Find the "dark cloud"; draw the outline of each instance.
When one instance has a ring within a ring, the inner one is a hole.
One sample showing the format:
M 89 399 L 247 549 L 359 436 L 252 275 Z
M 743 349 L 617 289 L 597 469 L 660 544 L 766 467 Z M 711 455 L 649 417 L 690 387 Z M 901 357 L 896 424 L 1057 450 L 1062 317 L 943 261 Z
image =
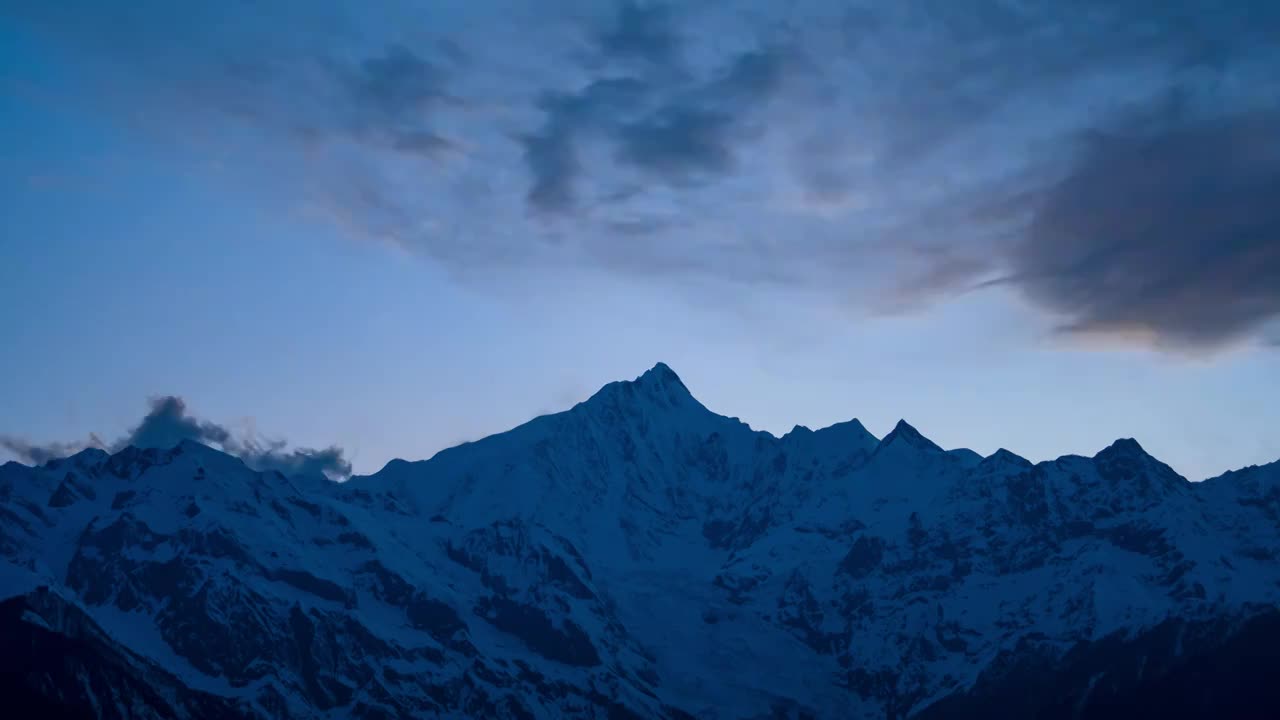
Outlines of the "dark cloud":
M 678 62 L 681 42 L 675 28 L 672 9 L 664 3 L 625 0 L 620 4 L 618 13 L 612 26 L 598 35 L 598 46 L 603 55 L 611 59 L 638 60 L 657 65 L 668 65 Z
M 685 186 L 697 179 L 713 179 L 733 171 L 736 148 L 751 137 L 744 129 L 754 110 L 781 86 L 791 56 L 781 49 L 768 47 L 736 54 L 722 71 L 700 81 L 654 81 L 631 77 L 606 77 L 595 80 L 576 93 L 545 93 L 539 104 L 545 115 L 540 131 L 522 137 L 524 159 L 533 179 L 526 198 L 534 210 L 560 214 L 576 209 L 575 186 L 585 170 L 579 158 L 579 144 L 592 139 L 611 147 L 617 163 L 670 186 Z
M 1167 348 L 1211 349 L 1254 334 L 1280 315 L 1280 112 L 1265 109 L 1204 117 L 1181 102 L 1172 102 L 1121 128 L 1088 133 L 1068 175 L 1048 190 L 1023 238 L 1010 256 L 1013 283 L 1032 300 L 1063 318 L 1063 332 L 1140 337 Z
M 187 414 L 185 402 L 177 396 L 162 396 L 149 400 L 151 409 L 136 427 L 116 444 L 115 451 L 131 445 L 140 448 L 171 448 L 183 440 L 191 440 L 208 445 L 224 445 L 233 437 L 226 428 L 212 422 L 202 421 Z
M 712 85 L 712 90 L 723 102 L 749 105 L 769 96 L 779 90 L 788 72 L 801 64 L 798 55 L 787 47 L 775 46 L 765 46 L 737 55 L 725 74 Z
M 652 174 L 671 184 L 686 184 L 696 176 L 711 177 L 725 174 L 733 170 L 736 145 L 748 137 L 742 130 L 743 121 L 756 104 L 768 98 L 780 88 L 791 55 L 779 48 L 761 48 L 738 54 L 723 74 L 688 94 L 675 97 L 641 119 L 620 125 L 612 136 L 617 145 L 617 156 L 622 162 Z
M 285 441 L 258 441 L 251 439 L 241 439 L 223 447 L 229 452 L 238 456 L 249 466 L 260 471 L 276 470 L 288 476 L 301 474 L 314 475 L 321 474 L 337 478 L 349 477 L 352 472 L 352 465 L 344 456 L 344 451 L 335 445 L 322 449 L 300 448 L 288 449 Z
M 729 171 L 733 164 L 732 130 L 734 126 L 734 117 L 725 112 L 671 104 L 636 122 L 623 125 L 614 136 L 618 146 L 618 158 L 623 162 L 651 173 L 669 182 L 687 182 L 692 174 L 718 175 Z
M 453 143 L 442 136 L 432 131 L 423 130 L 411 131 L 397 133 L 393 139 L 392 146 L 395 150 L 417 155 L 434 156 L 440 152 L 453 147 Z
M 540 132 L 523 137 L 521 142 L 524 146 L 524 160 L 532 176 L 532 181 L 525 198 L 532 208 L 549 213 L 562 213 L 572 209 L 575 201 L 574 190 L 574 181 L 580 170 L 580 163 L 574 143 L 574 127 L 551 118 Z
M 577 146 L 581 135 L 608 129 L 619 115 L 633 112 L 652 94 L 652 88 L 646 83 L 633 77 L 597 79 L 578 93 L 545 92 L 537 103 L 546 116 L 539 132 L 523 136 L 520 140 L 524 148 L 524 160 L 532 176 L 532 183 L 527 195 L 528 202 L 535 209 L 547 212 L 565 212 L 573 208 L 575 203 L 574 185 L 581 168 Z
M 957 5 L 904 3 L 860 11 L 842 27 L 847 55 L 835 61 L 853 63 L 869 84 L 862 98 L 867 136 L 856 139 L 869 149 L 865 173 L 849 169 L 824 139 L 848 137 L 843 127 L 796 146 L 795 172 L 814 204 L 836 204 L 874 186 L 895 187 L 902 198 L 928 197 L 920 207 L 875 232 L 882 246 L 897 249 L 895 263 L 878 263 L 892 279 L 887 304 L 893 310 L 919 307 L 988 286 L 1012 287 L 1053 316 L 1069 336 L 1106 335 L 1132 345 L 1202 352 L 1265 335 L 1278 314 L 1276 175 L 1276 107 L 1257 109 L 1259 100 L 1277 97 L 1273 70 L 1280 58 L 1270 37 L 1280 30 L 1280 4 L 1184 0 L 1153 7 L 1135 0 L 1085 0 L 1070 4 L 1035 0 Z M 1160 99 L 1136 114 L 1127 107 Z M 821 255 L 834 265 L 839 254 L 832 250 Z M 937 251 L 917 252 L 922 242 Z
M 450 146 L 450 142 L 428 126 L 431 110 L 450 99 L 446 91 L 446 73 L 439 67 L 405 46 L 396 44 L 387 47 L 379 54 L 365 58 L 352 70 L 345 72 L 350 104 L 346 111 L 351 115 L 350 128 L 355 136 L 372 138 L 395 150 L 415 154 L 431 155 Z
M 150 410 L 128 434 L 111 444 L 104 443 L 92 433 L 88 441 L 37 445 L 13 437 L 0 435 L 0 446 L 28 464 L 44 464 L 50 460 L 69 456 L 91 446 L 114 452 L 130 447 L 167 449 L 187 440 L 219 448 L 242 459 L 249 467 L 261 471 L 277 470 L 287 475 L 304 474 L 323 474 L 333 478 L 345 478 L 351 475 L 352 467 L 341 448 L 333 446 L 323 449 L 298 448 L 289 449 L 283 440 L 264 440 L 249 434 L 237 435 L 225 426 L 191 416 L 183 399 L 176 396 L 162 396 L 150 399 Z
M 431 104 L 444 97 L 442 75 L 433 65 L 403 45 L 393 45 L 386 48 L 381 55 L 367 58 L 360 63 L 352 83 L 352 91 L 358 103 L 370 113 L 394 123 L 427 110 Z

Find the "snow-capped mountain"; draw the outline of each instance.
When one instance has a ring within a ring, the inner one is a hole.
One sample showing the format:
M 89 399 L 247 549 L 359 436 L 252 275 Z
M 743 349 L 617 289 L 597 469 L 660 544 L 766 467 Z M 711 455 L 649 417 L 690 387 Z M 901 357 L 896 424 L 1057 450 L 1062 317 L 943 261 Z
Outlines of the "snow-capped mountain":
M 92 717 L 893 718 L 912 717 L 1120 717 L 1138 708 L 1191 713 L 1209 706 L 1243 715 L 1258 702 L 1280 700 L 1266 678 L 1280 670 L 1280 463 L 1236 471 L 1202 483 L 1190 483 L 1128 439 L 1089 457 L 1069 456 L 1035 465 L 1003 449 L 988 457 L 938 447 L 904 421 L 879 441 L 855 420 L 814 432 L 800 426 L 780 439 L 705 409 L 661 363 L 634 381 L 613 383 L 573 408 L 417 462 L 394 461 L 375 474 L 341 483 L 252 471 L 236 458 L 189 441 L 167 450 L 88 451 L 38 467 L 0 466 L 0 621 L 6 641 L 4 691 L 47 713 Z M 1215 674 L 1203 668 L 1232 662 L 1236 672 Z

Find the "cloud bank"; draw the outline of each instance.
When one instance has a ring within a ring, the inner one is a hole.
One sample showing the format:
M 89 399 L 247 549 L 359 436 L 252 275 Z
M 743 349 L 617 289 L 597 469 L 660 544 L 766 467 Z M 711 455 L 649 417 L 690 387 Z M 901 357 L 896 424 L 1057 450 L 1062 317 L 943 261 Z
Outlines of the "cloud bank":
M 822 0 L 685 3 L 561 0 L 522 7 L 490 0 L 446 6 L 389 0 L 374 11 L 337 0 L 268 2 L 252 11 L 211 3 L 132 2 L 124 11 L 84 0 L 52 4 L 14 0 L 11 16 L 70 57 L 117 70 L 118 94 L 129 105 L 220 143 L 245 134 L 283 161 L 242 171 L 294 195 L 353 236 L 389 241 L 468 277 L 491 278 L 494 270 L 581 269 L 717 292 L 803 291 L 813 301 L 869 312 L 918 310 L 974 291 L 1005 292 L 1043 313 L 1046 327 L 1071 337 L 1101 335 L 1159 350 L 1205 352 L 1275 337 L 1280 281 L 1274 203 L 1280 118 L 1280 4 L 1179 0 L 1154 6 L 1135 0 L 850 3 Z

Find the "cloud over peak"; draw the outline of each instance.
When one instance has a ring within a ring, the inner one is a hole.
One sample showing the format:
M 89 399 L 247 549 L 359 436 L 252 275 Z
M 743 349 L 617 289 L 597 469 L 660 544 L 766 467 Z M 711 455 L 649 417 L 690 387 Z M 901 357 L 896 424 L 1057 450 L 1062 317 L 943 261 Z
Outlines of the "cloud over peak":
M 169 449 L 185 439 L 218 448 L 241 459 L 250 467 L 259 471 L 277 470 L 288 476 L 300 474 L 323 474 L 333 479 L 350 477 L 352 468 L 342 449 L 335 446 L 321 449 L 289 448 L 287 441 L 265 439 L 250 433 L 235 433 L 225 426 L 189 415 L 185 400 L 176 396 L 160 396 L 149 399 L 150 410 L 128 433 L 111 443 L 106 443 L 92 433 L 87 441 L 37 444 L 10 436 L 0 435 L 0 445 L 25 463 L 40 465 L 54 459 L 68 456 L 90 447 L 95 447 L 115 453 L 128 447 Z

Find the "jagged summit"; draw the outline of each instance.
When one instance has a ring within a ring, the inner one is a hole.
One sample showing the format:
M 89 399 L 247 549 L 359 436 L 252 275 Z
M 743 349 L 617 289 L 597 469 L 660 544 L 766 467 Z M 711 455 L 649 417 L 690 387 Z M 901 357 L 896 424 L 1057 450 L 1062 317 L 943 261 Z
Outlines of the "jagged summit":
M 863 424 L 856 417 L 847 421 L 842 422 L 817 430 L 815 434 L 836 434 L 856 436 L 869 438 L 878 442 L 877 438 L 867 430 Z
M 67 458 L 77 464 L 88 464 L 98 462 L 107 458 L 110 454 L 107 450 L 97 447 L 88 447 Z
M 803 425 L 796 425 L 793 429 L 782 436 L 779 441 L 784 447 L 803 453 L 810 457 L 833 459 L 841 458 L 846 459 L 862 455 L 867 455 L 874 451 L 880 441 L 856 419 L 852 419 L 815 430 Z
M 590 406 L 605 404 L 615 404 L 627 406 L 638 404 L 668 408 L 679 408 L 706 409 L 692 395 L 676 373 L 665 363 L 659 362 L 632 381 L 617 381 L 606 384 L 583 404 Z
M 637 378 L 633 383 L 638 389 L 665 394 L 669 397 L 686 397 L 692 400 L 692 395 L 677 374 L 665 363 L 658 362 L 650 369 Z
M 1110 445 L 1097 453 L 1096 458 L 1125 456 L 1126 457 L 1141 457 L 1149 455 L 1139 443 L 1134 438 L 1121 438 L 1116 440 Z
M 678 376 L 666 363 L 659 361 L 651 368 L 643 373 L 640 377 L 636 379 L 636 382 L 657 382 L 662 383 L 673 382 L 683 384 Z
M 235 454 L 190 438 L 183 438 L 170 447 L 143 447 L 129 445 L 105 457 L 110 462 L 117 463 L 121 461 L 148 464 L 165 464 L 183 459 L 201 465 L 211 465 L 220 468 L 226 467 L 254 471 L 243 459 Z
M 900 419 L 891 432 L 880 440 L 880 448 L 886 448 L 901 443 L 918 449 L 938 451 L 942 451 L 941 447 L 931 441 L 903 419 Z
M 808 437 L 827 438 L 855 439 L 860 442 L 868 440 L 873 444 L 880 442 L 865 427 L 857 418 L 822 427 L 815 430 L 803 424 L 797 424 L 780 438 L 784 441 Z
M 1004 466 L 1013 466 L 1030 467 L 1034 464 L 1028 460 L 1004 448 L 1000 448 L 983 460 L 981 465 L 988 468 Z
M 196 457 L 234 457 L 236 456 L 219 449 L 192 439 L 187 438 L 181 440 L 171 449 L 171 453 L 175 455 L 192 455 Z
M 1169 466 L 1146 452 L 1138 442 L 1131 438 L 1120 438 L 1096 454 L 1092 459 L 1106 477 L 1112 480 L 1125 480 L 1136 477 L 1150 476 L 1159 479 L 1160 484 L 1167 489 L 1180 489 L 1188 481 Z

